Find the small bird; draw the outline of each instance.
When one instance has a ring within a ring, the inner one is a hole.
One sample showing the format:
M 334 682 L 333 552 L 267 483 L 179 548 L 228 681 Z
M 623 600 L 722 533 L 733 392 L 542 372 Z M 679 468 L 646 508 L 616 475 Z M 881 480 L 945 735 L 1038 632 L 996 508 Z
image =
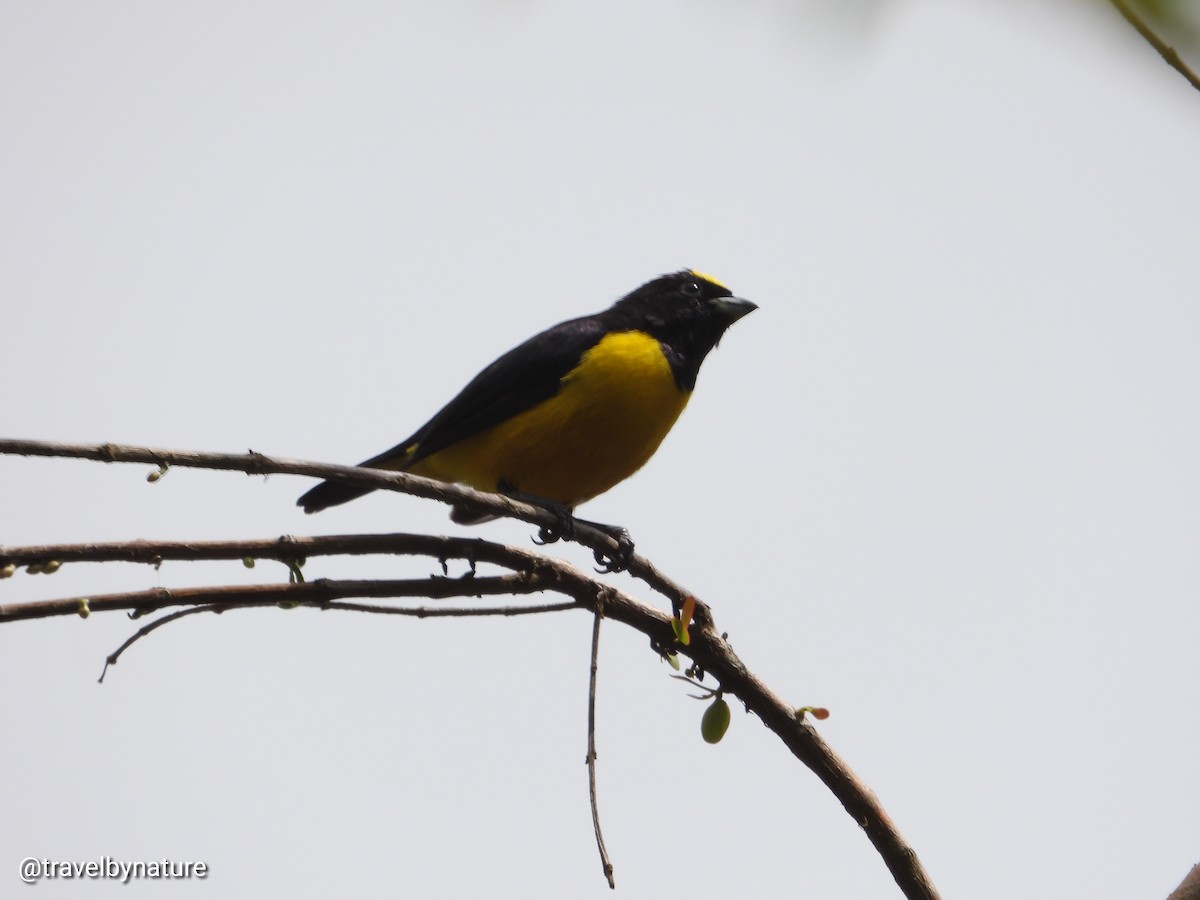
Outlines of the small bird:
M 396 446 L 359 464 L 364 467 L 406 472 L 514 497 L 552 510 L 560 521 L 559 529 L 542 528 L 540 536 L 544 543 L 573 535 L 575 508 L 628 478 L 649 460 L 686 406 L 703 360 L 733 323 L 758 308 L 709 275 L 688 269 L 654 278 L 599 313 L 562 322 L 528 339 L 481 371 L 462 391 L 414 434 Z M 347 502 L 373 489 L 326 480 L 303 495 L 297 502 L 308 514 Z M 625 568 L 634 548 L 625 529 L 587 522 L 613 536 L 618 543 L 617 555 L 596 554 L 605 572 Z M 451 520 L 469 525 L 495 517 L 465 506 L 454 506 Z

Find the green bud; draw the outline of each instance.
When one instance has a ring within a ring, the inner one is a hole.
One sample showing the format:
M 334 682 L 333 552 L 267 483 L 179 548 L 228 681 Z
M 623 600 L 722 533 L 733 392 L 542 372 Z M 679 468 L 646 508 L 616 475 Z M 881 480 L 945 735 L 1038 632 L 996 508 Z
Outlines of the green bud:
M 90 613 L 89 598 L 80 598 L 78 602 L 78 613 L 81 618 L 85 619 L 89 617 Z
M 702 718 L 701 731 L 703 739 L 710 744 L 716 744 L 723 738 L 729 726 L 731 717 L 729 705 L 722 697 L 718 696 L 706 710 Z

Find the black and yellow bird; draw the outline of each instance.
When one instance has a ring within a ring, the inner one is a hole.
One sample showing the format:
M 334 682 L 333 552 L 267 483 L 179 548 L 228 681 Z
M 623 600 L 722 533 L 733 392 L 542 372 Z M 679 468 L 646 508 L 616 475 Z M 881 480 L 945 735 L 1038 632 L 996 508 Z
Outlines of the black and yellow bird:
M 406 472 L 516 497 L 554 510 L 563 528 L 542 530 L 542 538 L 549 541 L 571 533 L 574 508 L 628 478 L 649 460 L 686 406 L 703 361 L 731 324 L 757 308 L 715 279 L 690 269 L 650 280 L 601 313 L 562 322 L 522 343 L 485 368 L 447 405 L 407 440 L 360 464 L 365 467 Z M 310 513 L 352 500 L 373 490 L 327 480 L 303 495 L 297 503 Z M 597 526 L 616 537 L 622 549 L 615 558 L 604 560 L 610 570 L 623 567 L 633 549 L 624 529 Z M 454 507 L 450 518 L 463 524 L 484 521 L 492 517 L 467 507 Z

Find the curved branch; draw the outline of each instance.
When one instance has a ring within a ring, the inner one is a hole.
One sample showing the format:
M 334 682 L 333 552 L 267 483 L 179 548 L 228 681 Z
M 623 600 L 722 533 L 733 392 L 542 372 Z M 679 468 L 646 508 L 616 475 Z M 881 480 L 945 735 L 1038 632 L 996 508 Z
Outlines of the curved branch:
M 577 607 L 575 603 L 563 603 L 526 606 L 447 608 L 433 608 L 423 607 L 411 608 L 391 607 L 379 605 L 331 601 L 315 608 L 410 616 L 419 618 L 444 617 L 517 616 L 569 610 Z M 262 606 L 260 602 L 234 601 L 191 606 L 158 618 L 137 631 L 106 659 L 104 667 L 98 681 L 102 684 L 109 667 L 116 664 L 121 656 L 130 646 L 162 626 L 184 617 L 206 612 L 218 614 L 232 609 Z
M 737 696 L 786 746 L 822 780 L 869 837 L 908 898 L 934 898 L 938 896 L 913 849 L 904 840 L 872 792 L 857 777 L 794 708 L 773 692 L 744 664 L 708 618 L 694 620 L 689 645 L 676 645 L 670 616 L 617 589 L 593 579 L 569 564 L 543 556 L 528 573 L 492 577 L 411 579 L 392 581 L 315 581 L 302 584 L 253 585 L 218 588 L 161 589 L 88 598 L 90 612 L 123 608 L 140 614 L 178 605 L 270 606 L 283 602 L 299 602 L 334 609 L 334 597 L 467 596 L 497 593 L 526 593 L 550 590 L 573 598 L 575 606 L 626 624 L 648 636 L 655 647 L 670 647 L 689 657 L 717 679 L 723 692 Z M 79 613 L 77 597 L 0 606 L 0 621 Z M 538 556 L 532 552 L 491 545 L 489 555 Z
M 212 453 L 112 444 L 76 444 L 0 438 L 0 454 L 83 459 L 112 463 L 121 462 L 244 472 L 248 474 L 290 474 L 337 480 L 352 484 L 405 493 L 454 505 L 467 505 L 492 514 L 552 528 L 560 524 L 553 514 L 544 509 L 497 494 L 484 493 L 459 485 L 449 484 L 411 474 L 266 456 L 252 451 L 245 454 Z M 668 578 L 642 556 L 634 554 L 626 570 L 670 599 L 676 609 L 689 592 Z M 572 540 L 596 552 L 612 554 L 618 549 L 617 542 L 607 533 L 581 521 Z
M 715 677 L 724 693 L 736 695 L 828 787 L 871 840 L 906 897 L 933 900 L 938 895 L 919 860 L 874 796 L 805 720 L 804 713 L 775 694 L 743 663 L 714 625 L 710 609 L 698 602 L 687 646 L 676 643 L 671 616 L 559 560 L 538 553 L 484 541 L 404 535 L 375 535 L 192 544 L 134 542 L 129 545 L 71 545 L 3 550 L 0 556 L 12 562 L 122 559 L 151 563 L 167 558 L 237 558 L 254 555 L 288 562 L 320 552 L 411 552 L 441 559 L 452 557 L 489 562 L 509 569 L 511 574 L 380 581 L 313 581 L 308 583 L 155 590 L 90 597 L 85 605 L 78 597 L 0 606 L 0 622 L 123 608 L 140 615 L 171 606 L 219 606 L 223 608 L 298 603 L 331 610 L 346 597 L 460 597 L 552 591 L 572 599 L 569 605 L 626 624 L 646 635 L 659 653 L 666 647 L 689 657 L 704 671 Z M 258 455 L 199 454 L 102 445 L 86 447 L 0 440 L 0 452 L 184 465 L 258 473 L 273 472 L 332 477 L 457 503 L 470 502 L 490 512 L 548 525 L 546 512 L 505 498 L 401 474 L 273 459 Z M 679 604 L 688 594 L 638 556 L 630 571 Z M 612 548 L 581 531 L 581 542 L 590 547 Z M 345 607 L 367 612 L 383 611 L 357 603 Z M 422 615 L 418 610 L 397 614 Z
M 112 653 L 107 657 L 98 682 L 103 683 L 109 667 L 117 664 L 122 654 L 135 643 L 159 628 L 173 621 L 186 617 L 207 612 L 219 613 L 230 607 L 222 607 L 216 604 L 210 604 L 185 608 L 157 619 L 141 628 L 126 640 Z

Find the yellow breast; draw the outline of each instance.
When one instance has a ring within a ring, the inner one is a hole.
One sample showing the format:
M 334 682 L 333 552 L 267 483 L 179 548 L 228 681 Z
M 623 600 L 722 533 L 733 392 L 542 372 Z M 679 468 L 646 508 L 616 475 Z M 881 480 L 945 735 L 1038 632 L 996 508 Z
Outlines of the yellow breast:
M 690 395 L 678 388 L 658 340 L 638 331 L 609 334 L 582 356 L 578 365 L 562 379 L 559 392 L 554 396 L 500 424 L 434 454 L 411 467 L 413 473 L 464 483 L 481 490 L 496 491 L 502 483 L 522 492 L 573 507 L 605 491 L 634 473 L 650 459 L 686 405 Z

